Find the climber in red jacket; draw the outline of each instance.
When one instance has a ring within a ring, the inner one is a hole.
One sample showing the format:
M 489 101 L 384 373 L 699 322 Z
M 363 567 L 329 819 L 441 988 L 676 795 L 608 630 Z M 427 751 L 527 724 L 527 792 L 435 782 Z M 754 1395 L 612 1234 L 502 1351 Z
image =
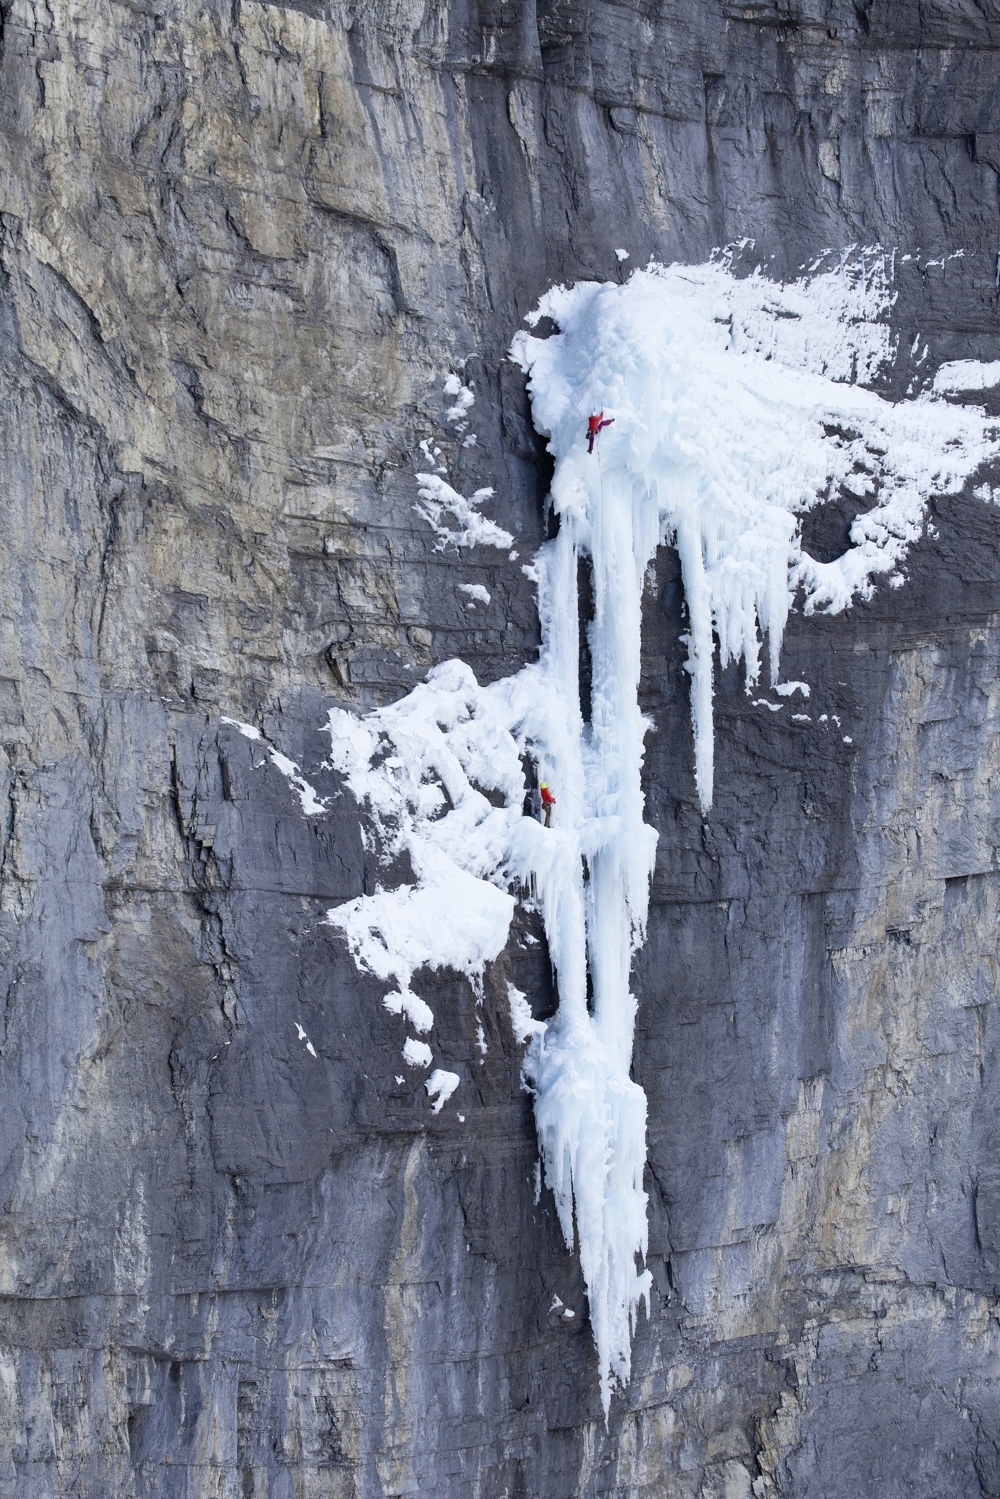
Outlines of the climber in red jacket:
M 614 419 L 605 419 L 603 410 L 597 415 L 589 416 L 587 433 L 588 441 L 588 452 L 593 454 L 595 440 L 603 429 L 613 423 Z
M 540 794 L 542 803 L 544 810 L 544 826 L 550 829 L 551 823 L 552 809 L 556 803 L 556 800 L 549 789 L 547 783 L 543 781 L 540 786 Z

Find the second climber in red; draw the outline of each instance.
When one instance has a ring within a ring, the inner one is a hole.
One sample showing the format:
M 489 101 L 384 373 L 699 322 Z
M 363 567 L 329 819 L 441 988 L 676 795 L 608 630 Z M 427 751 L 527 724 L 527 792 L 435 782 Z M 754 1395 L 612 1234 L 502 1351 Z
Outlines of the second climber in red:
M 603 429 L 613 423 L 614 418 L 605 420 L 603 410 L 599 414 L 589 416 L 587 434 L 588 440 L 588 453 L 593 454 L 595 440 Z
M 541 802 L 544 809 L 544 826 L 549 829 L 551 825 L 552 808 L 556 805 L 556 800 L 549 789 L 547 783 L 543 781 L 540 787 Z

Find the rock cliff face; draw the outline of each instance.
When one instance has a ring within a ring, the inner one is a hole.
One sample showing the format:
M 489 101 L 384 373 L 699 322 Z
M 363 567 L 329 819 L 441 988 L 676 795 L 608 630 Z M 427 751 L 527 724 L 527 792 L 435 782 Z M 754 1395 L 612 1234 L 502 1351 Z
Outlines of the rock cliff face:
M 325 759 L 325 711 L 392 701 L 436 661 L 459 655 L 486 681 L 529 661 L 539 642 L 533 590 L 520 565 L 543 537 L 548 464 L 507 346 L 526 311 L 554 280 L 620 275 L 617 257 L 698 260 L 735 239 L 777 276 L 849 243 L 899 246 L 896 393 L 941 359 L 998 357 L 999 13 L 991 0 L 662 0 L 654 6 L 596 0 L 377 0 L 370 6 L 171 0 L 2 0 L 0 223 L 3 524 L 0 947 L 3 963 L 0 1494 L 280 1499 L 414 1494 L 483 1499 L 642 1494 L 715 1498 L 1000 1495 L 1000 1151 L 997 984 L 1000 883 L 1000 514 L 972 495 L 932 503 L 933 531 L 912 553 L 906 586 L 823 622 L 793 617 L 783 660 L 852 743 L 753 711 L 734 672 L 718 684 L 715 810 L 703 821 L 694 795 L 677 558 L 662 552 L 644 634 L 649 814 L 660 833 L 634 1068 L 650 1102 L 650 1314 L 636 1330 L 632 1384 L 604 1427 L 578 1264 L 564 1247 L 547 1193 L 534 1203 L 535 1134 L 504 994 L 513 977 L 542 1017 L 553 1003 L 545 953 L 521 924 L 486 980 L 482 1061 L 468 982 L 424 974 L 436 1014 L 435 1050 L 463 1085 L 439 1116 L 398 1056 L 404 1030 L 322 915 L 385 877 Z M 412 503 L 422 439 L 440 446 L 457 488 L 494 487 L 492 515 L 516 535 L 521 561 L 439 553 Z M 288 777 L 224 717 L 251 722 L 332 801 L 325 817 L 304 819 Z M 476 392 L 470 447 L 445 419 L 444 376 L 461 366 Z M 809 519 L 817 555 L 842 550 L 850 516 L 833 504 Z M 457 584 L 486 584 L 492 601 L 471 611 Z

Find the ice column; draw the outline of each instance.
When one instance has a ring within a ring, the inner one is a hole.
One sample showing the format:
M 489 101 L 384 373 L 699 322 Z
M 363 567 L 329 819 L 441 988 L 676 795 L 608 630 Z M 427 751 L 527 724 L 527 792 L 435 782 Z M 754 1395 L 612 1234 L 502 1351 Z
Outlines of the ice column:
M 636 1264 L 647 1245 L 646 1200 L 642 1180 L 645 1159 L 646 1099 L 630 1074 L 636 1002 L 630 987 L 631 959 L 644 934 L 656 834 L 644 821 L 640 778 L 645 727 L 638 705 L 641 591 L 649 552 L 657 543 L 656 507 L 638 503 L 596 459 L 587 477 L 592 483 L 562 510 L 559 534 L 539 558 L 544 667 L 552 692 L 579 736 L 575 779 L 561 756 L 559 830 L 567 847 L 558 878 L 536 882 L 559 987 L 560 1010 L 530 1054 L 526 1068 L 536 1091 L 535 1112 L 547 1183 L 553 1190 L 567 1243 L 577 1240 L 599 1356 L 602 1396 L 607 1411 L 613 1382 L 628 1380 L 632 1330 L 637 1306 L 648 1290 L 650 1276 Z M 587 632 L 592 663 L 591 722 L 584 724 L 579 697 L 579 641 L 578 558 L 585 553 L 592 561 L 594 613 Z M 565 914 L 576 905 L 582 913 L 574 951 L 566 942 Z

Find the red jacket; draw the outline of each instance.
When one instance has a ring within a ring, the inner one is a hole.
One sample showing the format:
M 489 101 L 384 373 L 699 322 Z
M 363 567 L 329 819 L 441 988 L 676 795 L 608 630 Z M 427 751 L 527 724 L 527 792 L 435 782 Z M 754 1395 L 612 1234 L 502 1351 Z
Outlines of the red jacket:
M 543 805 L 548 806 L 555 805 L 556 800 L 549 790 L 547 786 L 542 786 L 540 792 Z

